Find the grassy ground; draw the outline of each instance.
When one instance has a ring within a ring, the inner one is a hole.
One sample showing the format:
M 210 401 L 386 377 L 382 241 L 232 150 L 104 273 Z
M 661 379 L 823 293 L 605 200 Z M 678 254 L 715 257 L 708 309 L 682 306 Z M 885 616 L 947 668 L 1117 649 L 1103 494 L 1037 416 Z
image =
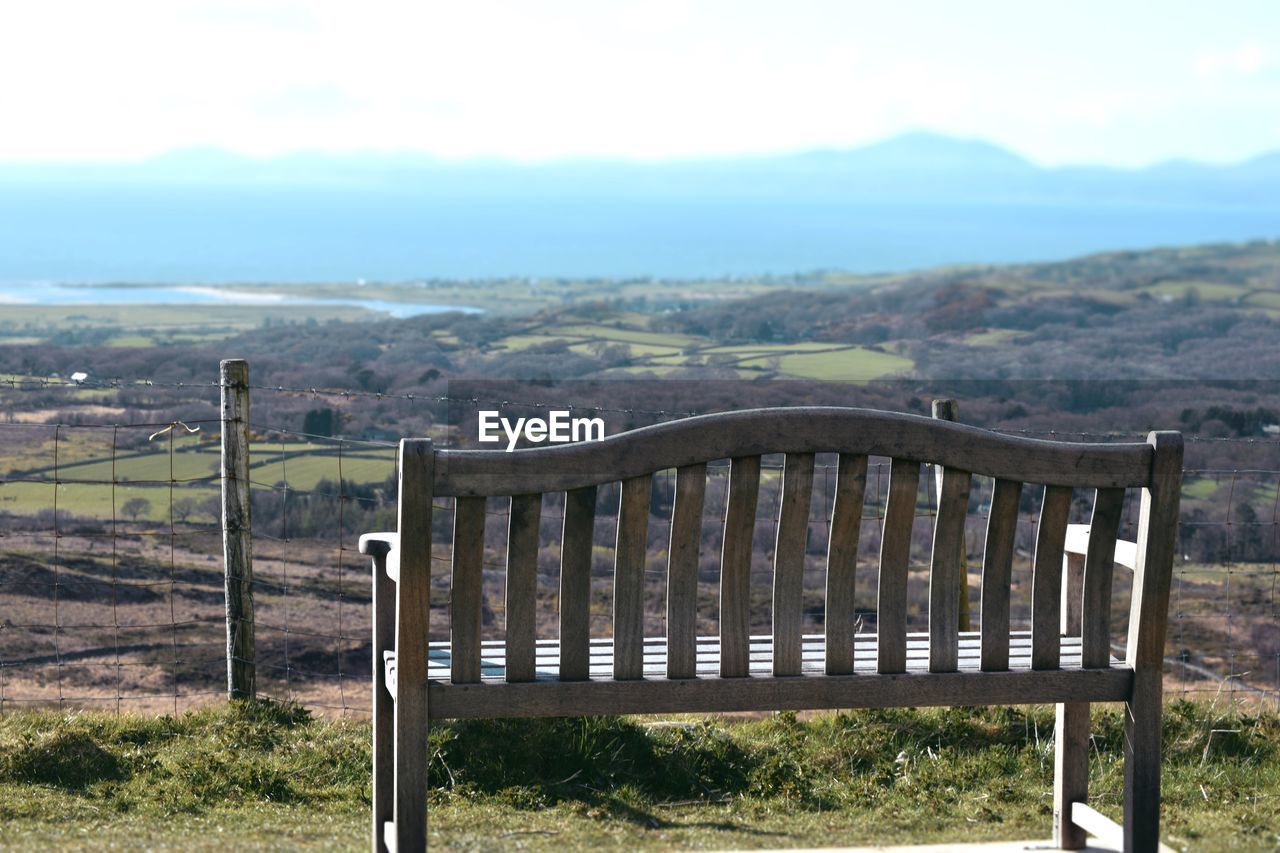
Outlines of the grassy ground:
M 143 304 L 148 297 L 143 293 L 136 305 L 6 305 L 4 318 L 0 322 L 0 342 L 14 343 L 10 338 L 44 340 L 54 333 L 70 329 L 110 328 L 121 330 L 109 343 L 118 346 L 149 346 L 164 343 L 196 343 L 220 340 L 249 329 L 259 328 L 265 323 L 279 324 L 377 318 L 382 315 L 355 306 L 335 305 L 295 305 Z M 86 298 L 92 299 L 91 291 L 86 291 Z
M 798 719 L 790 713 L 752 720 L 603 718 L 461 723 L 436 727 L 431 734 L 430 844 L 433 849 L 528 849 L 796 847 L 854 843 L 1046 838 L 1051 824 L 1052 708 L 857 712 Z M 0 717 L 0 846 L 28 849 L 122 846 L 359 849 L 366 845 L 369 796 L 367 723 L 316 720 L 296 708 L 262 703 L 215 707 L 176 718 L 21 712 Z M 1164 839 L 1177 847 L 1196 849 L 1274 849 L 1280 842 L 1280 715 L 1174 702 L 1167 713 Z M 1120 809 L 1122 723 L 1117 710 L 1095 711 L 1091 785 L 1093 804 L 1115 817 Z
M 56 454 L 51 440 L 0 460 L 0 475 L 14 478 L 0 484 L 0 511 L 30 516 L 53 507 L 56 488 L 58 509 L 76 516 L 101 519 L 126 518 L 120 507 L 133 498 L 144 498 L 150 505 L 136 517 L 156 522 L 168 522 L 171 478 L 178 484 L 174 499 L 189 498 L 199 503 L 219 494 L 217 475 L 220 451 L 218 443 L 190 435 L 183 436 L 172 454 L 165 440 L 139 449 L 112 450 L 109 444 L 82 442 L 71 427 L 72 440 L 60 439 Z M 253 442 L 251 476 L 256 487 L 265 488 L 286 482 L 292 490 L 311 491 L 323 480 L 344 480 L 359 484 L 380 483 L 395 471 L 395 448 L 322 442 L 265 440 Z M 55 477 L 63 483 L 55 488 Z

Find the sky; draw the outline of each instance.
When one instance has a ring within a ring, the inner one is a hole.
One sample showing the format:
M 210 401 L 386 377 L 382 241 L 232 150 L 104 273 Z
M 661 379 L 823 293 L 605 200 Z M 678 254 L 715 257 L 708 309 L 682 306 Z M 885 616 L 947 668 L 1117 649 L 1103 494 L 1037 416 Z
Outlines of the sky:
M 1177 157 L 1227 163 L 1280 147 L 1280 4 L 1274 0 L 1010 2 L 1002 0 L 636 0 L 341 0 L 209 2 L 198 0 L 43 1 L 5 3 L 0 11 L 0 162 L 134 161 L 188 148 L 217 148 L 259 157 L 299 152 L 417 152 L 450 159 L 495 158 L 528 161 L 570 158 L 667 159 L 857 147 L 906 131 L 927 130 L 996 142 L 1046 166 L 1085 162 L 1135 167 Z

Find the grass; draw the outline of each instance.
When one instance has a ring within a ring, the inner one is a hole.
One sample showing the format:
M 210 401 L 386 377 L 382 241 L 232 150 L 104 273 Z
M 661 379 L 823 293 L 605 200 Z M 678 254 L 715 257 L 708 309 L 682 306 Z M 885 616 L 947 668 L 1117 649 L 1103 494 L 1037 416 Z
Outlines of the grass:
M 382 315 L 354 306 L 330 305 L 301 305 L 144 304 L 148 296 L 144 293 L 139 296 L 139 304 L 83 305 L 6 305 L 4 320 L 0 324 L 0 335 L 31 335 L 35 329 L 43 334 L 67 328 L 117 328 L 150 340 L 154 335 L 143 335 L 140 330 L 164 331 L 166 339 L 171 332 L 201 330 L 211 336 L 217 331 L 222 338 L 246 329 L 260 328 L 264 322 L 297 323 L 313 319 L 320 323 L 330 320 L 372 319 Z M 92 297 L 92 291 L 86 291 L 86 297 Z
M 1051 830 L 1052 707 L 1011 708 L 866 711 L 823 715 L 802 721 L 792 713 L 751 720 L 600 718 L 466 722 L 438 725 L 430 732 L 430 845 L 432 849 L 490 849 L 520 844 L 530 849 L 802 847 L 833 844 L 1046 838 Z M 222 705 L 174 718 L 20 711 L 0 716 L 0 847 L 29 849 L 122 846 L 363 848 L 367 843 L 369 735 L 367 724 L 316 719 L 295 707 L 262 702 Z M 1280 841 L 1280 714 L 1175 701 L 1166 714 L 1163 836 L 1175 847 L 1272 850 Z M 1114 817 L 1121 807 L 1123 723 L 1118 708 L 1094 710 L 1090 801 Z
M 263 702 L 221 706 L 174 718 L 102 714 L 9 713 L 0 718 L 0 848 L 55 849 L 178 845 L 186 849 L 278 846 L 282 840 L 331 848 L 353 848 L 363 841 L 368 799 L 368 729 L 363 724 L 315 721 L 301 709 Z
M 220 456 L 218 443 L 183 435 L 170 455 L 168 441 L 160 440 L 139 450 L 120 449 L 113 462 L 111 446 L 98 442 L 60 440 L 58 449 L 57 488 L 58 508 L 75 516 L 106 519 L 120 516 L 120 507 L 131 498 L 145 498 L 152 505 L 138 517 L 154 521 L 167 521 L 170 496 L 168 482 L 172 476 L 177 483 L 174 499 L 189 498 L 200 501 L 218 494 L 217 474 Z M 360 484 L 379 483 L 395 472 L 395 447 L 345 446 L 340 449 L 336 443 L 284 442 L 266 440 L 252 443 L 252 482 L 267 488 L 286 481 L 293 490 L 314 491 L 322 480 L 344 480 Z M 46 444 L 4 461 L 9 472 L 19 471 L 13 481 L 0 483 L 0 511 L 29 516 L 54 506 L 53 444 Z M 117 483 L 114 493 L 110 484 L 113 476 Z
M 856 347 L 847 349 L 816 353 L 796 353 L 747 359 L 738 364 L 742 367 L 771 367 L 775 358 L 780 372 L 803 378 L 826 381 L 849 381 L 868 380 L 891 374 L 907 372 L 913 368 L 913 361 L 902 356 Z
M 555 326 L 554 333 L 559 335 L 598 338 L 614 342 L 633 344 L 646 344 L 675 349 L 697 343 L 698 339 L 684 335 L 652 332 L 604 325 L 584 325 Z
M 1139 289 L 1139 292 L 1146 292 L 1155 295 L 1185 298 L 1189 292 L 1194 291 L 1203 301 L 1222 301 L 1240 298 L 1248 293 L 1249 289 L 1243 286 L 1220 282 L 1198 281 L 1162 281 L 1160 283 Z
M 972 346 L 1001 346 L 1026 333 L 1016 329 L 996 328 L 972 334 L 964 339 L 964 344 Z

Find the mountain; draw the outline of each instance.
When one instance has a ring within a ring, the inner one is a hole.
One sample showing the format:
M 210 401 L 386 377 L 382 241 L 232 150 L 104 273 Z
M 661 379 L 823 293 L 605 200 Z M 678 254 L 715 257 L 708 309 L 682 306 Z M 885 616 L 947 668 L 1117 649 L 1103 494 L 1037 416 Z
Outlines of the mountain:
M 217 149 L 183 149 L 138 162 L 114 164 L 0 164 L 0 186 L 122 185 L 137 188 L 211 185 L 240 187 L 347 188 L 354 190 L 436 193 L 535 194 L 553 200 L 558 194 L 613 197 L 622 203 L 628 194 L 727 195 L 855 197 L 907 193 L 941 200 L 955 193 L 975 197 L 1112 198 L 1154 192 L 1193 199 L 1199 192 L 1215 198 L 1237 191 L 1252 199 L 1257 191 L 1273 194 L 1280 182 L 1280 151 L 1262 154 L 1240 163 L 1221 165 L 1173 160 L 1138 169 L 1095 166 L 1040 167 L 1004 147 L 980 140 L 956 138 L 929 132 L 911 132 L 858 148 L 817 150 L 801 153 L 656 161 L 576 159 L 526 163 L 484 159 L 451 161 L 411 152 L 349 153 L 303 152 L 267 158 L 252 158 Z
M 527 164 L 488 160 L 448 161 L 410 152 L 339 154 L 313 152 L 259 159 L 208 149 L 180 151 L 132 164 L 0 165 L 0 280 L 322 280 L 505 276 L 704 276 L 790 272 L 820 268 L 881 271 L 945 264 L 1043 260 L 1110 249 L 1276 237 L 1280 232 L 1280 151 L 1225 165 L 1172 161 L 1137 170 L 1096 166 L 1042 167 L 990 142 L 917 132 L 848 150 L 666 161 L 566 160 Z

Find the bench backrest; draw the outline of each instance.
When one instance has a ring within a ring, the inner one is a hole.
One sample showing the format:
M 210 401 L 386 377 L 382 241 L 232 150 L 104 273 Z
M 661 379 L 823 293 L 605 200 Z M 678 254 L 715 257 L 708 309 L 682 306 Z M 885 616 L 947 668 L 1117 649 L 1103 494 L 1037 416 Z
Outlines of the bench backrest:
M 852 673 L 855 630 L 854 575 L 870 456 L 892 460 L 880 544 L 876 624 L 879 673 L 906 671 L 909 551 L 922 463 L 937 464 L 941 472 L 928 590 L 929 669 L 938 673 L 957 670 L 964 531 L 973 474 L 993 478 L 981 583 L 981 669 L 995 672 L 1008 668 L 1010 593 L 1015 527 L 1023 487 L 1043 487 L 1033 560 L 1031 663 L 1038 670 L 1058 667 L 1064 542 L 1074 489 L 1092 491 L 1092 525 L 1080 594 L 1082 666 L 1110 665 L 1112 558 L 1126 488 L 1142 489 L 1127 655 L 1131 667 L 1160 665 L 1182 468 L 1180 434 L 1154 431 L 1145 443 L 1088 444 L 1030 439 L 919 416 L 848 408 L 796 407 L 707 415 L 635 430 L 593 442 L 508 452 L 436 450 L 429 440 L 406 440 L 400 448 L 400 574 L 420 577 L 416 602 L 426 619 L 433 497 L 455 497 L 450 600 L 451 682 L 480 681 L 486 497 L 510 497 L 506 568 L 506 680 L 534 679 L 537 565 L 543 493 L 564 493 L 558 605 L 560 679 L 579 680 L 589 677 L 592 555 L 598 486 L 620 482 L 614 557 L 612 629 L 615 679 L 642 678 L 644 643 L 644 584 L 651 481 L 656 472 L 676 470 L 666 582 L 667 678 L 695 676 L 698 568 L 708 462 L 730 460 L 719 577 L 720 675 L 747 675 L 749 653 L 750 569 L 762 454 L 785 454 L 773 569 L 771 622 L 775 676 L 801 673 L 803 571 L 816 453 L 839 454 L 828 542 L 824 623 L 828 675 Z

